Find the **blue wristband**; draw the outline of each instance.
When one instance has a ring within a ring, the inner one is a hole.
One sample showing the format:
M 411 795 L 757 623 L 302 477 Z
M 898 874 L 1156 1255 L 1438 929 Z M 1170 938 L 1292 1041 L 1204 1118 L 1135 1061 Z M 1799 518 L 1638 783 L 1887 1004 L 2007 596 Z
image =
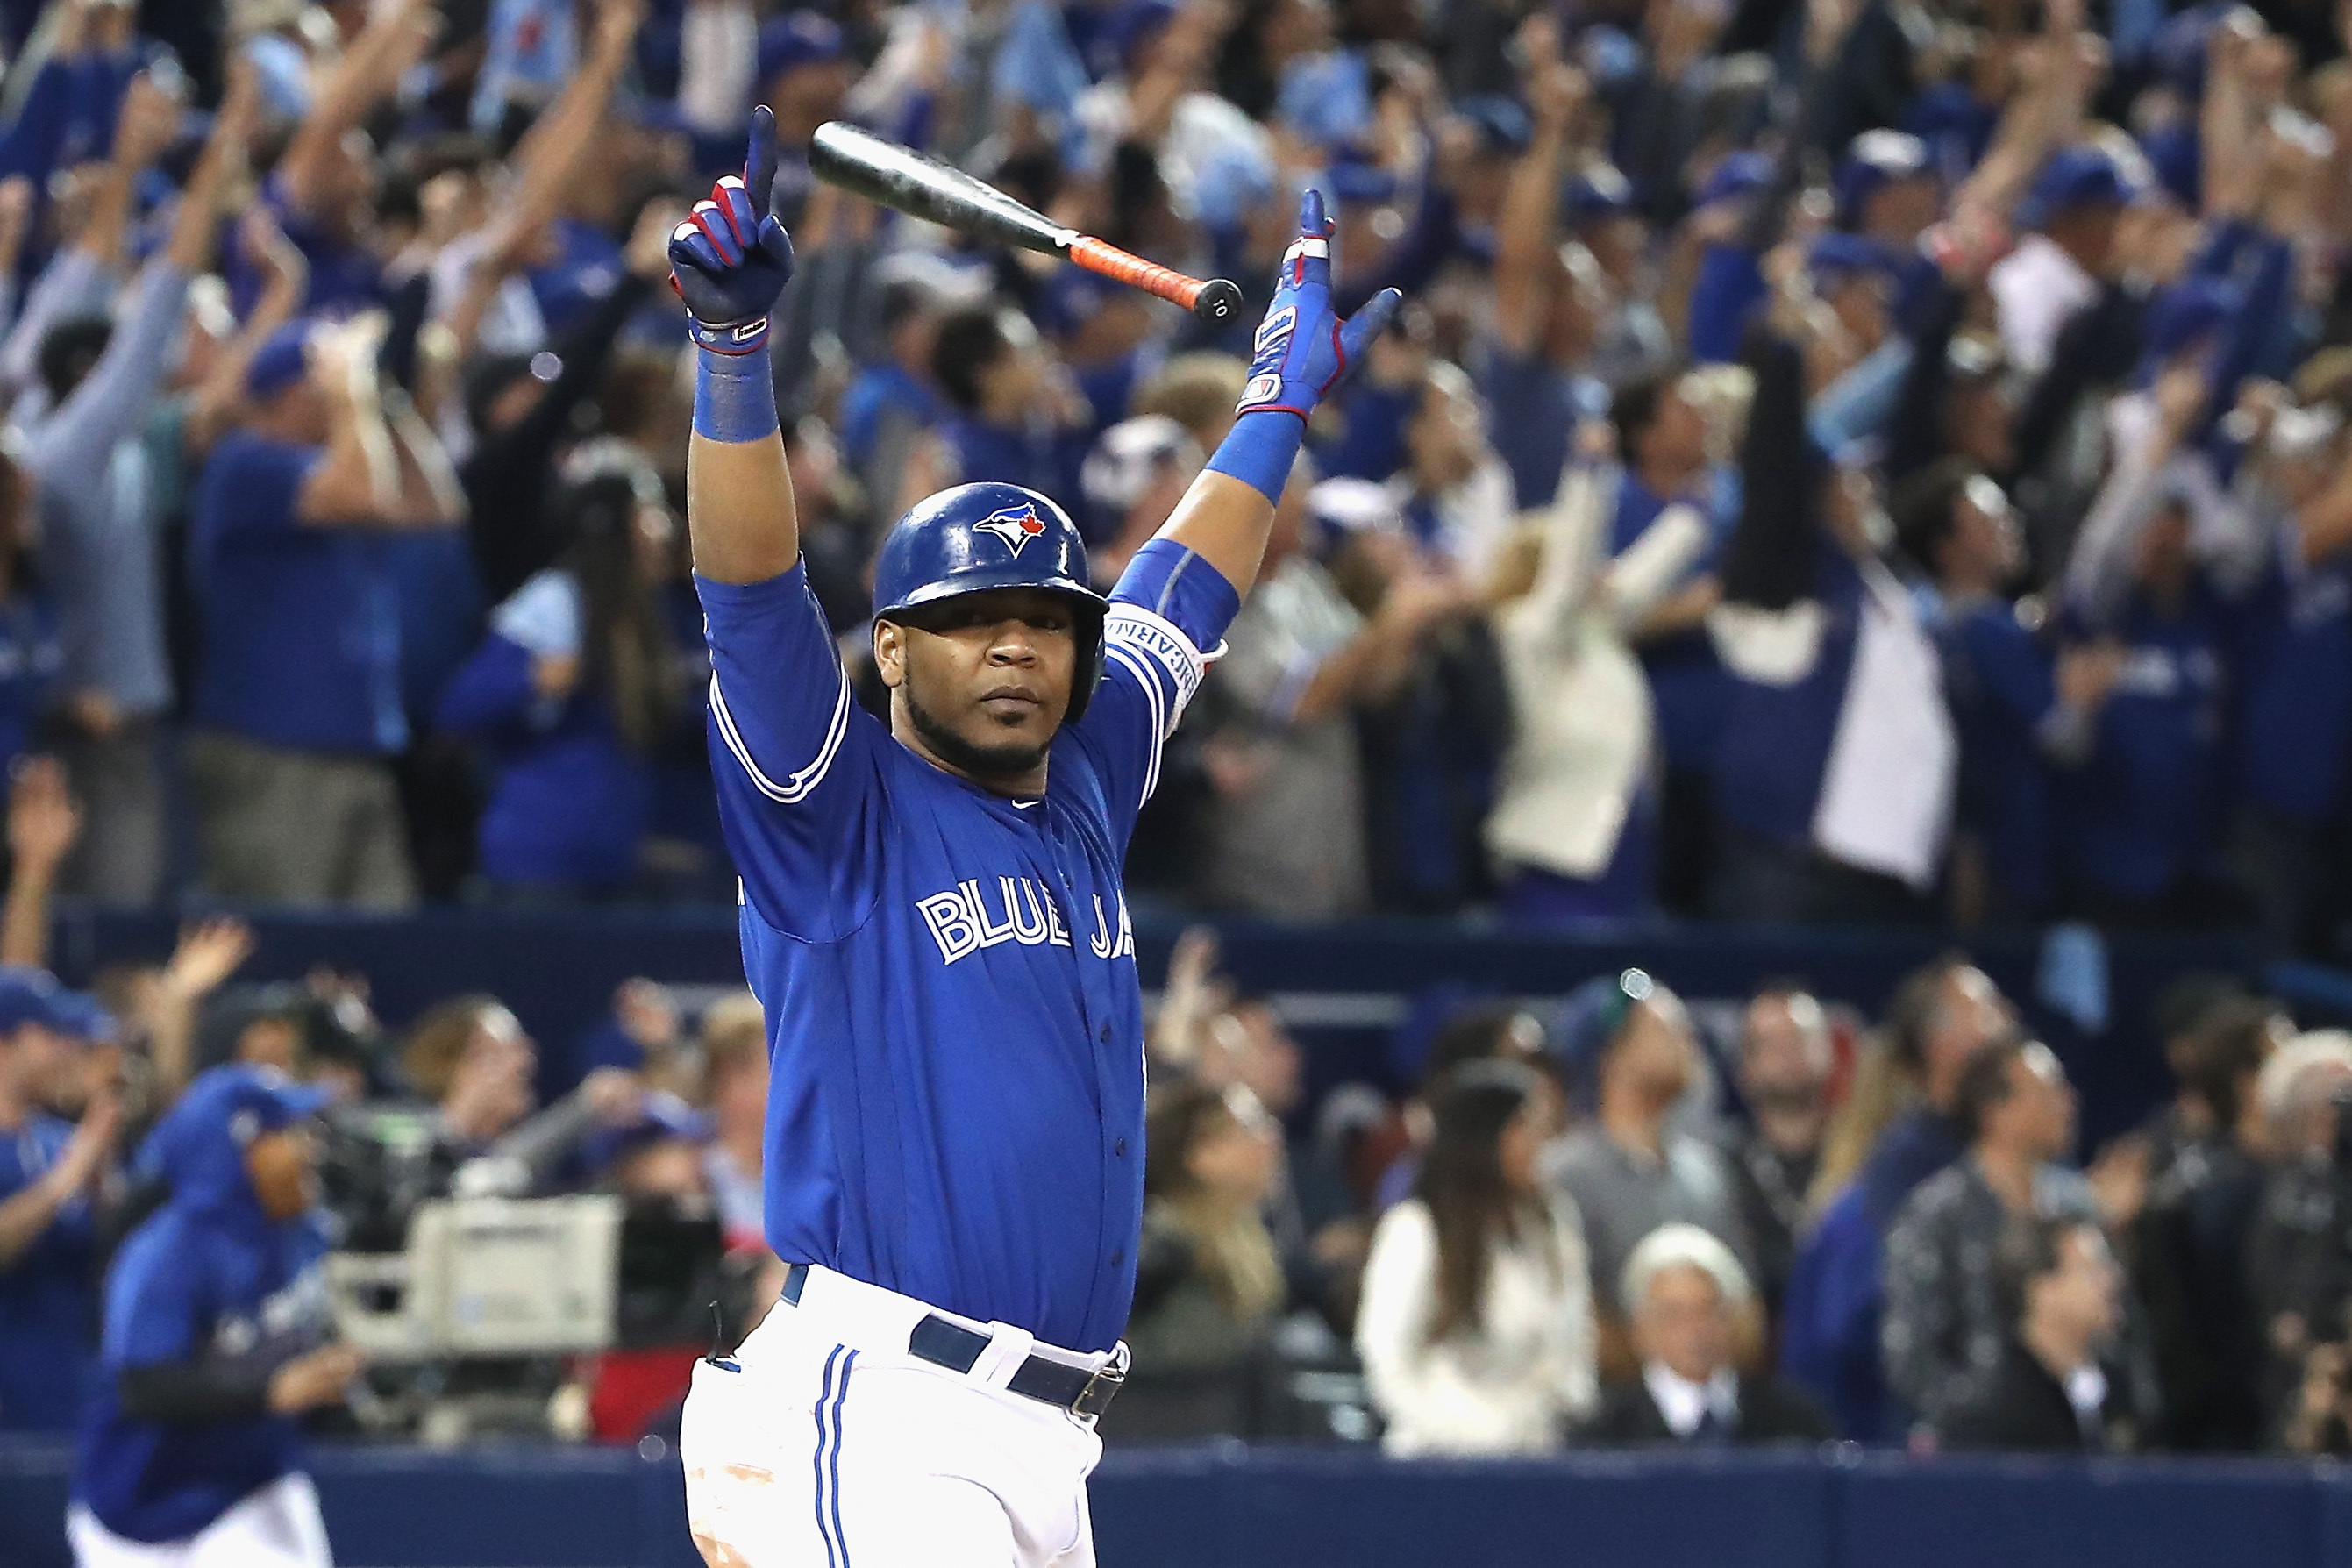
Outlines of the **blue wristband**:
M 1305 420 L 1291 411 L 1267 409 L 1245 413 L 1239 417 L 1207 464 L 1207 468 L 1241 480 L 1277 504 L 1303 441 Z
M 772 363 L 764 340 L 745 353 L 725 353 L 708 347 L 698 348 L 693 426 L 696 434 L 720 443 L 741 444 L 763 440 L 780 430 Z

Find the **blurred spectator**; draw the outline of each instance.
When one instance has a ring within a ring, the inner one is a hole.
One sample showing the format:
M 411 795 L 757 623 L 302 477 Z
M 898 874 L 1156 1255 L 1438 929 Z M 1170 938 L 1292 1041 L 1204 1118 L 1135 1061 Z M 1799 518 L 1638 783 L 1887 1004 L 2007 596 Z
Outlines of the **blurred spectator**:
M 702 1166 L 730 1250 L 764 1249 L 762 1175 L 769 1060 L 764 1019 L 756 998 L 740 993 L 716 1000 L 703 1014 L 699 1028 L 707 1102 L 712 1123 L 712 1135 L 702 1154 Z
M 1498 611 L 1496 626 L 1513 699 L 1513 731 L 1486 838 L 1502 864 L 1504 909 L 1519 924 L 1635 917 L 1652 910 L 1658 883 L 1656 769 L 1664 724 L 1648 676 L 1627 643 L 1655 620 L 1664 627 L 1676 583 L 1707 549 L 1707 523 L 1694 509 L 1663 500 L 1626 526 L 1646 491 L 1640 473 L 1573 470 L 1541 518 L 1533 587 Z M 1653 403 L 1680 404 L 1672 390 L 1652 391 Z M 1673 421 L 1654 415 L 1642 436 Z
M 1304 459 L 1278 504 L 1259 584 L 1227 635 L 1227 650 L 1204 690 L 1204 712 L 1222 716 L 1205 744 L 1212 777 L 1219 791 L 1200 889 L 1218 907 L 1300 918 L 1330 918 L 1363 912 L 1370 903 L 1364 791 L 1355 716 L 1389 700 L 1409 675 L 1428 632 L 1464 604 L 1459 590 L 1433 574 L 1409 569 L 1390 582 L 1369 616 L 1354 608 L 1328 571 L 1305 547 L 1312 507 Z
M 165 574 L 158 489 L 147 473 L 149 420 L 163 385 L 194 278 L 208 264 L 228 184 L 245 156 L 258 110 L 250 73 L 241 73 L 181 197 L 167 244 L 127 288 L 128 307 L 118 324 L 103 315 L 67 318 L 47 325 L 40 339 L 44 409 L 19 422 L 17 461 L 36 489 L 42 576 L 57 605 L 63 664 L 58 675 L 64 720 L 72 738 L 67 759 L 93 827 L 71 888 L 111 902 L 143 905 L 155 900 L 166 859 L 160 722 L 173 702 L 164 623 Z M 182 107 L 144 75 L 125 93 L 112 158 L 77 243 L 50 265 L 75 274 L 71 280 L 44 279 L 44 299 L 55 300 L 100 291 L 122 261 L 137 185 L 180 133 Z
M 2266 1368 L 2265 1335 L 2247 1272 L 2250 1242 L 2267 1182 L 2257 1078 L 2273 1047 L 2273 1007 L 2254 998 L 2238 996 L 2209 1007 L 2175 1066 L 2185 1089 L 2205 1106 L 2210 1120 L 2203 1135 L 2178 1143 L 2168 1163 L 2152 1169 L 2147 1203 L 2134 1229 L 2127 1256 L 2133 1294 L 2148 1310 L 2151 1349 L 2163 1397 L 2162 1446 L 2173 1449 L 2252 1450 L 2263 1437 L 2262 1394 Z
M 1552 1126 L 1566 1125 L 1568 1109 L 1559 1087 L 1542 1021 L 1524 1007 L 1508 1002 L 1464 1005 L 1449 994 L 1438 998 L 1446 1007 L 1442 1019 L 1432 1018 L 1433 1029 L 1418 1063 L 1418 1089 L 1402 1108 L 1401 1119 L 1408 1142 L 1381 1177 L 1376 1205 L 1383 1211 L 1410 1196 L 1417 1182 L 1422 1156 L 1433 1132 L 1432 1107 L 1438 1089 L 1457 1068 L 1474 1061 L 1500 1060 L 1533 1068 L 1538 1072 L 1537 1093 L 1547 1101 L 1544 1120 Z
M 1096 525 L 1088 532 L 1099 542 L 1089 548 L 1088 569 L 1097 584 L 1113 585 L 1133 555 L 1164 524 L 1203 465 L 1205 455 L 1182 426 L 1166 416 L 1146 415 L 1122 421 L 1106 430 L 1087 455 L 1080 471 L 1085 498 Z M 1261 579 L 1273 568 L 1274 553 L 1270 544 Z
M 942 430 L 955 458 L 955 477 L 966 483 L 993 480 L 1023 485 L 1054 497 L 1083 494 L 1077 473 L 1089 439 L 1089 410 L 1025 315 L 999 302 L 959 309 L 941 319 L 932 353 L 932 371 L 952 412 Z
M 1144 1389 L 1152 1416 L 1130 1414 L 1121 1430 L 1163 1436 L 1247 1429 L 1255 1363 L 1286 1300 L 1282 1266 L 1261 1211 L 1281 1169 L 1280 1129 L 1246 1088 L 1180 1080 L 1156 1089 L 1148 1116 L 1145 1226 L 1139 1250 L 1136 1300 L 1125 1338 L 1133 1350 L 1140 1381 L 1160 1390 Z
M 1943 858 L 1957 758 L 1939 659 L 1915 603 L 1882 561 L 1883 521 L 1874 475 L 1853 462 L 1835 463 L 1811 445 L 1804 425 L 1806 364 L 1804 345 L 1772 330 L 1759 330 L 1746 355 L 1756 384 L 1741 455 L 1743 511 L 1724 559 L 1724 606 L 1710 623 L 1731 679 L 1715 763 L 1714 804 L 1722 837 L 1710 910 L 1720 918 L 1754 921 L 1918 920 Z
M 1644 1237 L 1628 1259 L 1621 1293 L 1640 1363 L 1639 1380 L 1612 1387 L 1596 1416 L 1581 1434 L 1584 1440 L 1605 1445 L 1678 1444 L 1701 1447 L 1824 1441 L 1832 1435 L 1827 1419 L 1806 1395 L 1771 1373 L 1744 1373 L 1736 1369 L 1738 1345 L 1758 1336 L 1759 1306 L 1746 1272 L 1722 1241 L 1693 1226 L 1673 1223 Z
M 1961 747 L 1954 893 L 1963 922 L 2045 917 L 2056 901 L 2057 809 L 2052 769 L 2080 766 L 2094 742 L 2099 711 L 2124 668 L 2121 647 L 2103 641 L 2053 651 L 2003 594 L 2022 565 L 2021 542 L 2011 509 L 2000 488 L 1969 458 L 1941 459 L 1908 479 L 1892 500 L 1895 525 L 1904 552 L 1927 572 L 1938 598 L 1937 633 Z
M 363 318 L 346 326 L 290 326 L 257 353 L 247 374 L 248 410 L 243 429 L 223 440 L 207 468 L 194 526 L 194 574 L 204 623 L 204 652 L 187 763 L 198 805 L 205 885 L 221 895 L 277 901 L 404 907 L 415 894 L 388 757 L 404 746 L 397 596 L 377 537 L 384 530 L 451 526 L 463 506 L 435 438 L 410 409 L 383 410 L 374 368 L 381 327 Z
M 1541 1181 L 1538 1157 L 1549 1128 L 1537 1074 L 1517 1063 L 1469 1063 L 1448 1075 L 1434 1089 L 1434 1132 L 1410 1199 L 1387 1212 L 1375 1232 L 1356 1335 L 1374 1402 L 1388 1423 L 1383 1447 L 1392 1454 L 1541 1452 L 1553 1447 L 1595 1402 L 1591 1273 L 1574 1206 Z
M 311 1210 L 313 1148 L 301 1124 L 319 1110 L 324 1098 L 262 1069 L 229 1066 L 204 1075 L 150 1138 L 141 1158 L 168 1182 L 170 1199 L 126 1239 L 108 1279 L 103 1355 L 106 1380 L 83 1425 L 67 1529 L 81 1561 L 108 1562 L 159 1552 L 261 1561 L 270 1552 L 323 1563 L 328 1556 L 316 1494 L 301 1468 L 300 1416 L 343 1402 L 364 1364 L 356 1349 L 330 1342 L 331 1328 L 320 1269 L 327 1241 Z
M 2053 1055 L 2038 1043 L 2007 1043 L 1979 1051 L 1961 1076 L 1955 1112 L 1969 1147 L 1964 1161 L 1924 1183 L 1907 1201 L 1886 1238 L 1886 1305 L 1882 1337 L 1888 1384 L 1931 1429 L 1989 1387 L 1999 1369 L 2008 1329 L 1994 1295 L 1993 1252 L 2003 1228 L 2017 1218 L 2064 1219 L 2096 1226 L 2103 1216 L 2091 1183 L 2054 1163 L 2074 1146 L 2075 1099 Z
M 1695 1080 L 1697 1045 L 1681 999 L 1638 969 L 1586 983 L 1564 1005 L 1558 1046 L 1570 1077 L 1571 1093 L 1591 1115 L 1547 1152 L 1548 1174 L 1576 1204 L 1596 1281 L 1620 1280 L 1635 1245 L 1663 1224 L 1694 1224 L 1743 1255 L 1749 1247 L 1729 1165 L 1712 1143 L 1670 1126 L 1669 1117 Z M 1619 1369 L 1622 1321 L 1606 1305 L 1601 1310 L 1604 1373 Z
M 92 1004 L 63 992 L 45 971 L 0 967 L 0 1430 L 62 1432 L 72 1428 L 91 1392 L 101 1184 L 112 1173 L 121 1123 L 121 1103 L 110 1081 L 88 1082 Z
M 2006 1325 L 1997 1358 L 1978 1387 L 1937 1421 L 1937 1439 L 1948 1448 L 2096 1452 L 2133 1447 L 2134 1412 L 2127 1391 L 2113 1383 L 2102 1361 L 2113 1350 L 2124 1321 L 2122 1277 L 2098 1226 L 2078 1219 L 2032 1215 L 2014 1218 L 2000 1233 L 1989 1260 L 1999 1321 Z
M 2326 1029 L 2301 1035 L 2273 1053 L 2254 1081 L 2270 1170 L 2247 1254 L 2247 1273 L 2273 1365 L 2263 1394 L 2273 1408 L 2305 1378 L 2305 1357 L 2352 1337 L 2343 1307 L 2352 1297 L 2352 1268 L 2347 1268 L 2341 1216 L 2347 1212 L 2341 1169 L 2341 1102 L 2352 1087 L 2352 1034 Z
M 602 441 L 574 453 L 547 511 L 567 543 L 556 564 L 536 574 L 491 615 L 489 636 L 442 694 L 437 717 L 442 729 L 488 742 L 498 757 L 497 777 L 479 825 L 479 868 L 501 897 L 518 900 L 614 895 L 635 883 L 654 808 L 654 754 L 672 738 L 688 699 L 659 602 L 677 526 L 659 477 L 635 448 Z
M 644 1120 L 645 1090 L 636 1076 L 609 1067 L 592 1071 L 572 1093 L 534 1115 L 537 1048 L 512 1014 L 489 996 L 452 998 L 427 1012 L 411 1029 L 399 1063 L 422 1102 L 354 1107 L 333 1119 L 324 1184 L 327 1202 L 344 1226 L 344 1245 L 361 1251 L 396 1251 L 404 1246 L 409 1217 L 420 1203 L 450 1196 L 529 1195 L 578 1168 L 583 1147 L 599 1130 L 633 1127 Z
M 1737 1081 L 1748 1122 L 1728 1145 L 1744 1228 L 1756 1255 L 1758 1291 L 1768 1321 L 1776 1321 L 1793 1264 L 1798 1237 L 1809 1222 L 1808 1197 L 1818 1169 L 1830 1111 L 1829 1090 L 1835 1060 L 1828 1020 L 1818 1000 L 1801 986 L 1785 984 L 1768 986 L 1752 997 L 1743 1014 Z

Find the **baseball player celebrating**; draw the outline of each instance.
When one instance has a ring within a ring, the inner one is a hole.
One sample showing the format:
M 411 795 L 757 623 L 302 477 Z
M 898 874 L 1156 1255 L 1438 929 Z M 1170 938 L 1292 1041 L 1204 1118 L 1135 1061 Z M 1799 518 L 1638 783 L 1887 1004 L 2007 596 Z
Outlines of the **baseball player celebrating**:
M 1139 552 L 1108 601 L 1090 590 L 1079 535 L 1054 500 L 1009 484 L 967 484 L 929 498 L 896 524 L 877 560 L 872 653 L 891 695 L 887 727 L 859 709 L 804 575 L 764 339 L 793 253 L 769 206 L 776 155 L 773 117 L 755 110 L 744 177 L 722 179 L 669 247 L 698 353 L 688 515 L 714 671 L 709 703 L 722 816 L 741 878 L 741 950 L 771 1034 L 764 1228 L 787 1269 L 782 1300 L 731 1359 L 698 1365 L 681 1434 L 693 1530 L 713 1568 L 946 1568 L 1093 1563 L 1084 1481 L 1100 1455 L 1093 1421 L 1120 1384 L 1143 1190 L 1144 1025 L 1120 879 L 1124 849 L 1170 734 L 1258 569 L 1273 511 L 1313 409 L 1396 309 L 1393 290 L 1343 323 L 1329 305 L 1328 224 L 1319 197 L 1307 195 L 1234 429 L 1159 536 Z

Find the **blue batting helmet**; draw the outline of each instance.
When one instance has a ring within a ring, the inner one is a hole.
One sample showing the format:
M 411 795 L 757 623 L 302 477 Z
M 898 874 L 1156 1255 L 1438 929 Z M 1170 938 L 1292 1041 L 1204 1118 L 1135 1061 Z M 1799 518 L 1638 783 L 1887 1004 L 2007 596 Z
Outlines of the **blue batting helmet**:
M 985 482 L 957 486 L 923 500 L 898 521 L 882 544 L 876 562 L 874 596 L 877 620 L 896 619 L 910 609 L 966 595 L 1011 588 L 1042 589 L 1065 596 L 1079 608 L 1077 656 L 1066 723 L 1078 721 L 1100 680 L 1104 665 L 1102 624 L 1108 604 L 1089 586 L 1085 548 L 1077 528 L 1061 507 L 1039 492 L 1007 483 Z

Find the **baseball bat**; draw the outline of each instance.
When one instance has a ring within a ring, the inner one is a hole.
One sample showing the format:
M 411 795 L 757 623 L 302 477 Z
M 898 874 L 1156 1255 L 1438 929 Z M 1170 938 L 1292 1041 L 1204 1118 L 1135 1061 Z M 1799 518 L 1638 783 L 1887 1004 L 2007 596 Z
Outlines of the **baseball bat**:
M 1231 321 L 1242 306 L 1241 289 L 1228 279 L 1197 279 L 1130 254 L 1098 238 L 1060 226 L 1003 192 L 954 167 L 843 121 L 823 123 L 814 134 L 809 155 L 812 172 L 827 182 L 876 203 L 949 227 L 1030 250 L 1064 255 L 1078 267 L 1177 303 L 1213 327 Z

